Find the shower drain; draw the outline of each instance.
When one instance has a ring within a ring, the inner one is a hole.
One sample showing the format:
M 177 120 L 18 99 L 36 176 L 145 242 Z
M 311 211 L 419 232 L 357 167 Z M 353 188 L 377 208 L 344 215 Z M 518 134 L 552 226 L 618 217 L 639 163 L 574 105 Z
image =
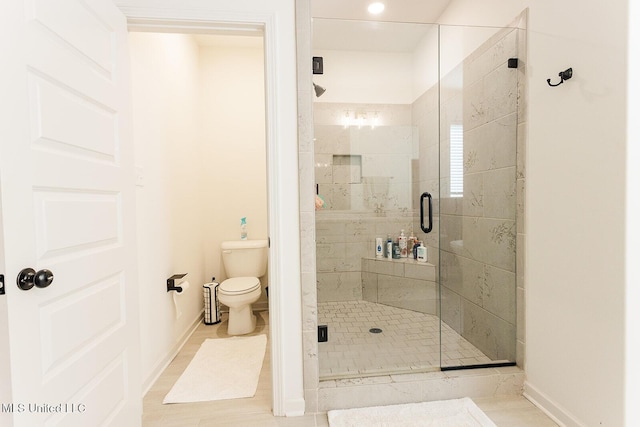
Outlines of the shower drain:
M 377 334 L 382 332 L 382 329 L 378 328 L 373 328 L 369 329 L 369 332 L 372 333 Z

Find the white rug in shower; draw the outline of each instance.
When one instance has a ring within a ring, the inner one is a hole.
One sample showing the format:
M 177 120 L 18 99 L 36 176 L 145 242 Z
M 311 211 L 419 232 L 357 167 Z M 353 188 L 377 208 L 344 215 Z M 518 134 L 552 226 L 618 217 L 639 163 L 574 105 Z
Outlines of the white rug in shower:
M 251 397 L 255 395 L 264 358 L 267 339 L 265 334 L 255 336 L 205 340 L 196 354 L 184 372 L 163 400 L 164 404 L 208 401 Z
M 362 426 L 375 427 L 408 427 L 412 426 L 419 427 L 497 427 L 480 408 L 469 398 L 458 399 L 396 405 L 339 410 L 333 410 L 328 412 L 329 423 L 331 427 L 358 427 Z

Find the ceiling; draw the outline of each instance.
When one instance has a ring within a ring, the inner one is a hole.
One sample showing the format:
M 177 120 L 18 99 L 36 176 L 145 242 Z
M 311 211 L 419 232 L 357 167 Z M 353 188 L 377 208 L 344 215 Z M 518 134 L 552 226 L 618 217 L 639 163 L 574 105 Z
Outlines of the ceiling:
M 340 50 L 412 53 L 419 41 L 423 39 L 426 33 L 435 28 L 434 24 L 452 0 L 381 0 L 385 5 L 385 10 L 379 15 L 372 15 L 367 10 L 367 6 L 375 0 L 311 0 L 311 14 L 313 18 L 313 48 L 317 50 Z
M 437 27 L 433 24 L 395 23 L 372 21 L 321 19 L 315 18 L 313 22 L 313 50 L 336 50 L 359 51 L 392 52 L 409 53 L 413 52 L 418 44 L 430 30 Z
M 314 17 L 349 19 L 406 22 L 435 23 L 446 8 L 451 0 L 311 0 L 311 16 Z M 374 1 L 379 1 L 385 4 L 385 10 L 379 15 L 372 15 L 368 13 L 367 6 Z
M 428 24 L 436 22 L 451 0 L 381 0 L 385 5 L 385 10 L 379 15 L 371 15 L 366 8 L 371 2 L 380 0 L 311 0 L 311 15 L 313 19 L 313 49 L 329 49 L 388 52 L 412 52 L 416 45 L 433 26 Z M 255 34 L 235 34 L 220 32 L 220 34 L 199 34 L 194 36 L 198 45 L 205 47 L 227 46 L 232 47 L 262 47 L 263 39 Z

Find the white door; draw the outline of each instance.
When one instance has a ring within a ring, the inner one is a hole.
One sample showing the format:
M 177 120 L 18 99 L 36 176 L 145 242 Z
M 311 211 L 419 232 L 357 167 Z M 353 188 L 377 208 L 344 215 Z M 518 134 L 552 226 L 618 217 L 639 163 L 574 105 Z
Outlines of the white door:
M 126 43 L 126 19 L 110 0 L 1 0 L 0 11 L 0 185 L 3 242 L 5 285 L 8 328 L 8 350 L 3 342 L 1 351 L 10 351 L 11 402 L 2 402 L 2 413 L 12 415 L 14 426 L 61 425 L 94 426 L 108 425 L 131 426 L 140 424 L 141 407 L 135 254 L 135 215 L 133 149 L 130 138 L 129 65 Z M 20 271 L 29 267 L 37 271 L 49 269 L 55 277 L 49 286 L 20 290 L 15 281 Z

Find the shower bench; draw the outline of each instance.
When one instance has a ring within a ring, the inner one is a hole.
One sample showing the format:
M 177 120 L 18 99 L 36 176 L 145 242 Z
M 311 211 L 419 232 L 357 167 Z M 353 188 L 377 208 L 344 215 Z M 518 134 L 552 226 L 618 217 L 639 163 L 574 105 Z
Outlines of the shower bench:
M 362 261 L 362 287 L 364 300 L 433 315 L 437 314 L 437 291 L 435 265 L 428 262 L 419 262 L 411 258 L 389 259 L 385 258 L 365 257 Z

